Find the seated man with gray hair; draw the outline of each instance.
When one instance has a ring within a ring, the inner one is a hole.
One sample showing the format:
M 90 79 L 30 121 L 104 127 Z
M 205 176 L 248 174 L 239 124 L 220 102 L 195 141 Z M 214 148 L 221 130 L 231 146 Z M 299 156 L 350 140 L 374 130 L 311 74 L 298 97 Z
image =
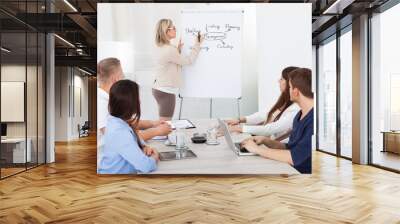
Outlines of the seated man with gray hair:
M 109 93 L 111 86 L 116 82 L 124 78 L 122 68 L 119 59 L 115 58 L 107 58 L 100 61 L 97 66 L 97 77 L 98 81 L 97 98 L 97 140 L 101 146 L 101 139 L 105 132 L 106 123 L 107 117 L 109 113 L 108 109 Z M 164 136 L 169 134 L 172 130 L 171 126 L 165 122 L 161 121 L 140 120 L 138 125 L 139 131 L 138 130 L 139 137 L 143 140 L 148 140 L 156 136 Z

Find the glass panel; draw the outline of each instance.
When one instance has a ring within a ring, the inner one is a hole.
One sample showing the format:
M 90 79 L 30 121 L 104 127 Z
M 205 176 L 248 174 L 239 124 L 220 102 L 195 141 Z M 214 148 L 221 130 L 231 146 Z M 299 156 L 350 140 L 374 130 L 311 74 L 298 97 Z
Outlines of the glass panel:
M 318 138 L 319 149 L 327 152 L 336 153 L 336 39 L 335 39 L 323 45 L 318 48 L 318 66 L 319 64 L 318 73 L 318 109 L 319 117 L 318 122 L 319 134 L 318 132 L 319 140 Z
M 45 62 L 46 58 L 45 49 L 45 35 L 40 33 L 38 36 L 39 40 L 38 51 L 38 57 L 39 61 L 38 66 L 38 163 L 41 164 L 45 163 L 45 86 Z
M 28 146 L 27 148 L 30 152 L 30 157 L 27 164 L 28 168 L 33 167 L 37 165 L 38 155 L 38 143 L 37 139 L 38 125 L 37 113 L 38 107 L 37 108 L 38 102 L 38 86 L 37 88 L 38 80 L 38 66 L 37 68 L 38 60 L 38 36 L 36 32 L 28 32 L 27 35 L 27 47 L 28 51 L 27 60 L 27 93 L 26 97 L 27 105 L 27 142 Z
M 382 13 L 377 15 L 372 18 L 372 57 L 372 78 L 371 82 L 372 92 L 371 107 L 372 131 L 372 163 L 400 171 L 400 107 L 399 103 L 400 87 L 400 66 L 398 54 L 400 51 L 400 34 L 398 31 L 398 21 L 400 21 L 400 3 L 392 8 Z
M 341 155 L 347 157 L 352 158 L 352 34 L 351 30 L 340 37 L 340 66 L 341 70 L 340 77 L 340 109 L 341 131 Z
M 2 143 L 0 147 L 0 177 L 3 178 L 10 175 L 45 162 L 45 66 L 45 35 L 39 33 L 31 27 L 0 12 L 0 22 L 1 57 L 0 63 L 1 67 L 1 99 Z M 9 12 L 21 20 L 30 20 L 39 18 L 31 14 L 45 12 L 45 0 L 39 1 L 0 1 L 0 7 Z M 34 24 L 39 21 L 29 21 Z
M 25 170 L 26 161 L 30 159 L 30 151 L 26 152 L 26 131 L 25 108 L 26 74 L 26 33 L 1 33 L 1 47 L 8 50 L 1 50 L 1 121 L 5 129 L 1 142 L 1 154 L 2 178 L 16 173 Z

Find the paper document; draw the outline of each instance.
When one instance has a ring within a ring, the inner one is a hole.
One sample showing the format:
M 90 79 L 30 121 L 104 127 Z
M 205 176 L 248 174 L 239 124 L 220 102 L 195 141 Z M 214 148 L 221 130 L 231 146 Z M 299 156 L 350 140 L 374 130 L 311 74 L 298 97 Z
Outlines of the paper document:
M 151 139 L 153 140 L 165 140 L 169 137 L 167 136 L 156 136 Z
M 173 129 L 180 128 L 188 129 L 189 128 L 195 128 L 195 127 L 192 122 L 186 119 L 182 119 L 184 120 L 177 120 L 167 121 L 168 125 L 169 123 Z

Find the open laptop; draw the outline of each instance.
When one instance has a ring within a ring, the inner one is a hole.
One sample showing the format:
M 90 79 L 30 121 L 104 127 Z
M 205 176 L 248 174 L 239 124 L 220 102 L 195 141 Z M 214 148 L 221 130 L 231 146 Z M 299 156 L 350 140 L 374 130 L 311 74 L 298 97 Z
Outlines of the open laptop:
M 244 148 L 240 146 L 240 142 L 236 142 L 236 144 L 232 139 L 232 137 L 229 131 L 228 127 L 226 123 L 220 119 L 218 119 L 218 120 L 220 127 L 223 131 L 225 139 L 228 145 L 237 155 L 242 156 L 257 155 L 248 151 Z M 249 138 L 252 135 L 248 135 Z
M 6 135 L 7 137 L 7 124 L 5 123 L 1 123 L 1 140 L 5 140 L 7 139 Z

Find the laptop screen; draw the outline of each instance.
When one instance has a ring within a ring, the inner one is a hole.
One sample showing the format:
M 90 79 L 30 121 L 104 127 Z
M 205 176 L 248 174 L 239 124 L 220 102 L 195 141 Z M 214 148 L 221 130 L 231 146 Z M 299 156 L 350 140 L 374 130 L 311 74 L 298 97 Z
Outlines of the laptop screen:
M 1 123 L 1 136 L 7 136 L 7 124 L 3 123 Z
M 236 148 L 234 144 L 228 128 L 226 123 L 220 119 L 218 119 L 219 124 L 222 129 L 223 130 L 225 139 L 228 145 L 231 149 L 236 149 Z

